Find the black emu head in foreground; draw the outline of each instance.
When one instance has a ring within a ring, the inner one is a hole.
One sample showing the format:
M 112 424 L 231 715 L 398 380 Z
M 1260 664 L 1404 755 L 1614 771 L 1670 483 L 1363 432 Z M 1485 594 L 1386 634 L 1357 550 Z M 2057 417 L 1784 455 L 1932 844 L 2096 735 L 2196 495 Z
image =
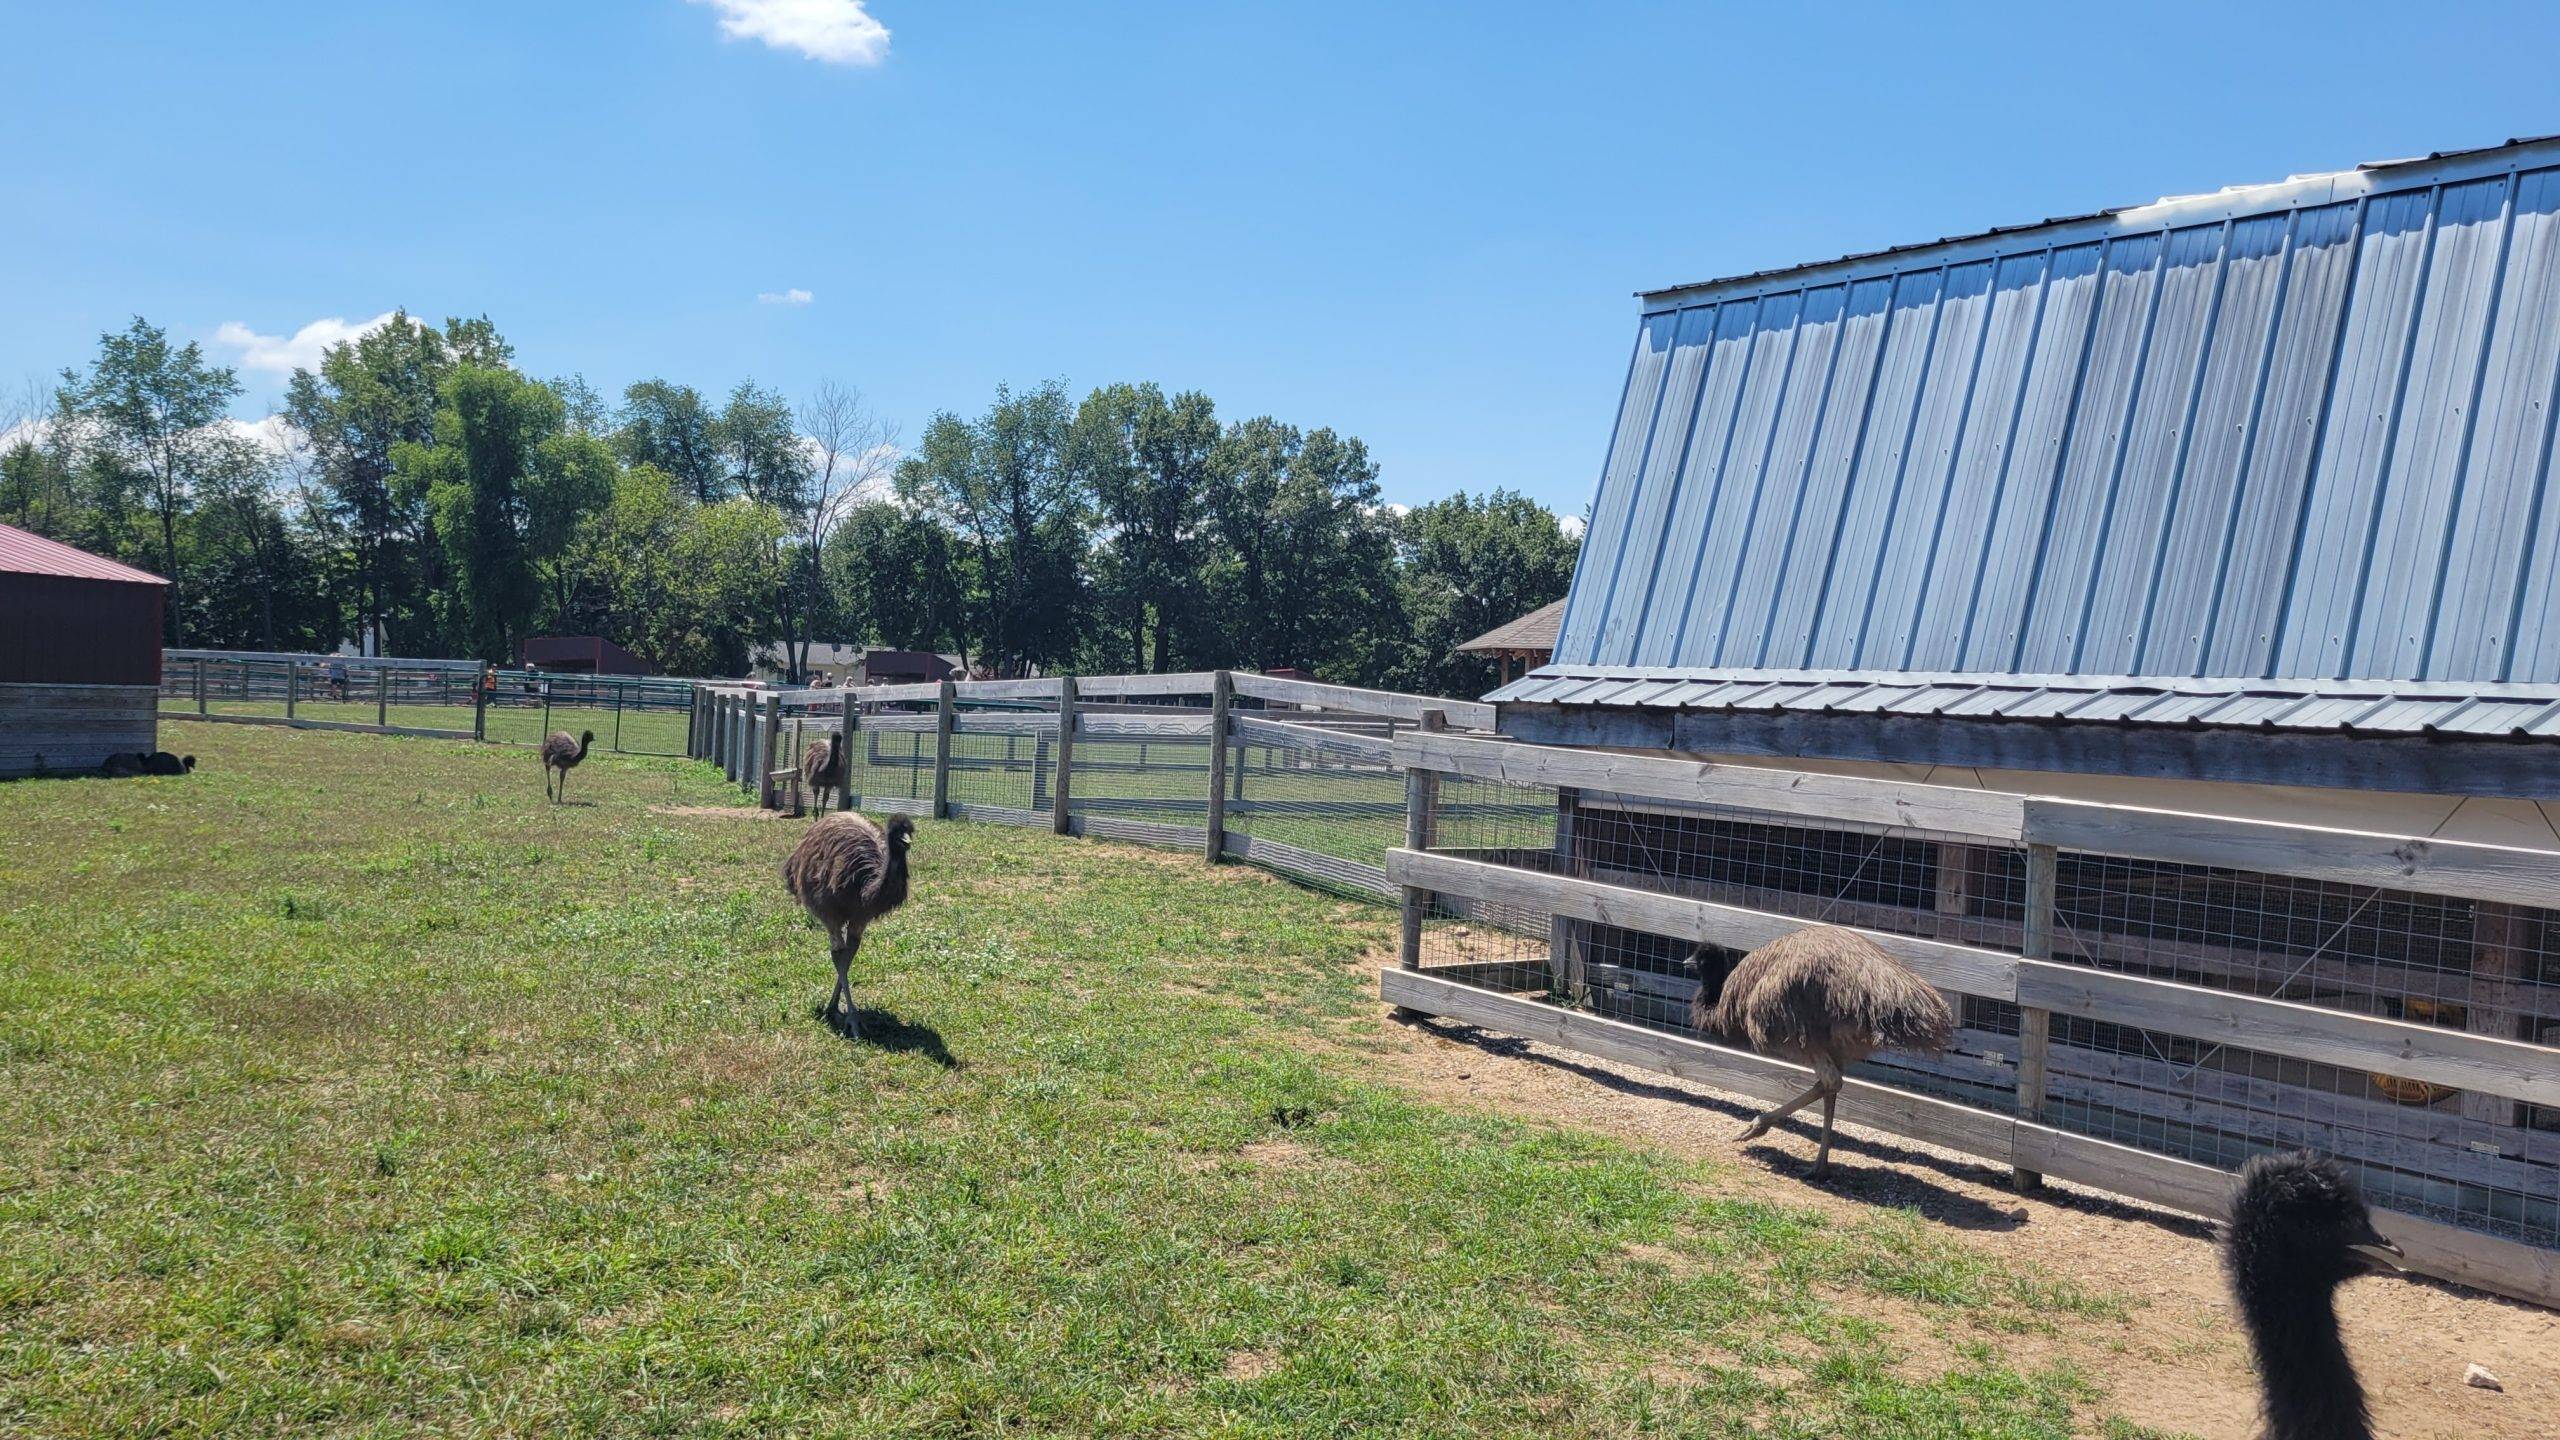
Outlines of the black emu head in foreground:
M 2399 1249 L 2376 1231 L 2365 1203 L 2344 1170 L 2334 1160 L 2299 1151 L 2255 1157 L 2242 1168 L 2234 1192 L 2224 1249 L 2228 1277 L 2256 1359 L 2269 1440 L 2370 1440 L 2372 1433 L 2363 1390 L 2343 1344 L 2334 1301 L 2339 1285 L 2380 1265 L 2398 1269 Z

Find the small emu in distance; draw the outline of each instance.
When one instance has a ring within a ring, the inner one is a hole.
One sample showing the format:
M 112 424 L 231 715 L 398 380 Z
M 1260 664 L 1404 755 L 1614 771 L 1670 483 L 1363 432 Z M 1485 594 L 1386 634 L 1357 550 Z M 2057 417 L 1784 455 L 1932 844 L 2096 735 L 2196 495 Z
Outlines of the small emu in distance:
M 594 738 L 592 730 L 583 731 L 575 740 L 565 731 L 553 731 L 542 743 L 540 756 L 544 771 L 546 794 L 556 804 L 564 800 L 566 774 L 586 758 Z
M 1692 953 L 1689 966 L 1701 981 L 1690 1015 L 1694 1029 L 1745 1043 L 1758 1052 L 1811 1067 L 1815 1083 L 1792 1100 L 1756 1117 L 1737 1138 L 1750 1141 L 1818 1097 L 1822 1103 L 1820 1139 L 1811 1177 L 1828 1174 L 1836 1101 L 1844 1082 L 1843 1070 L 1881 1049 L 1941 1051 L 1953 1040 L 1954 1018 L 1942 997 L 1924 980 L 1861 934 L 1833 926 L 1813 926 L 1782 936 L 1735 961 L 1719 987 L 1709 982 L 1718 963 L 1704 946 Z
M 838 741 L 830 737 L 818 737 L 807 746 L 801 758 L 800 767 L 803 787 L 813 799 L 815 809 L 822 814 L 829 810 L 829 795 L 845 783 L 845 770 Z
M 908 849 L 916 826 L 907 815 L 892 815 L 885 832 L 861 814 L 846 812 L 822 815 L 805 833 L 781 869 L 786 889 L 827 931 L 837 981 L 822 1016 L 848 1036 L 860 1036 L 860 1022 L 849 988 L 848 969 L 868 926 L 906 902 L 909 891 Z

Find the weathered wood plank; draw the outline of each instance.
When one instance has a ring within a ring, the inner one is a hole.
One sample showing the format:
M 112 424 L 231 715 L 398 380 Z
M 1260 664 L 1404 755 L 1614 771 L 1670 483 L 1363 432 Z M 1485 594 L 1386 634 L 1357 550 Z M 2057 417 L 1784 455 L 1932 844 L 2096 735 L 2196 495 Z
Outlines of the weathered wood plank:
M 1233 684 L 1237 694 L 1267 700 L 1382 716 L 1418 722 L 1424 709 L 1443 711 L 1451 725 L 1490 731 L 1495 721 L 1495 707 L 1486 704 L 1356 688 L 1311 681 L 1235 672 Z
M 1080 813 L 1072 817 L 1071 828 L 1075 834 L 1086 837 L 1127 840 L 1145 844 L 1195 849 L 1205 844 L 1205 827 L 1142 821 L 1092 814 Z
M 1747 951 L 1809 925 L 1806 919 L 1543 872 L 1520 869 L 1399 848 L 1386 855 L 1387 875 L 1398 884 L 1547 910 L 1581 920 Z M 2017 957 L 1894 932 L 1860 931 L 1939 988 L 2004 1000 L 2015 997 Z
M 1381 738 L 1345 733 L 1301 724 L 1260 719 L 1238 713 L 1230 717 L 1231 730 L 1240 740 L 1384 765 L 1392 764 L 1392 742 Z
M 861 797 L 861 808 L 888 813 L 930 818 L 934 803 L 926 797 L 904 797 L 866 794 Z
M 1396 737 L 1394 762 L 1521 785 L 1619 792 L 1777 813 L 2016 841 L 2023 835 L 2025 799 L 2006 793 L 1822 775 L 1654 756 L 1640 756 L 1415 732 Z
M 1051 823 L 1051 815 L 1044 810 L 971 802 L 953 801 L 948 805 L 954 819 L 1030 827 L 1048 827 Z
M 2018 1005 L 2319 1062 L 2498 1094 L 2547 1106 L 2560 1106 L 2560 1049 L 2400 1021 L 2040 961 L 2016 961 Z
M 1079 677 L 1078 684 L 1080 695 L 1087 698 L 1104 697 L 1174 695 L 1208 695 L 1214 682 L 1214 672 L 1172 672 L 1160 675 L 1132 675 Z
M 960 699 L 1027 699 L 1048 700 L 1055 697 L 1058 682 L 1050 677 L 1019 679 L 967 680 L 953 682 L 955 690 Z
M 2210 866 L 2534 906 L 2560 906 L 2560 853 L 2449 840 L 2406 837 L 2063 800 L 2031 799 L 2026 802 L 2026 837 L 2061 849 Z
M 1400 893 L 1381 867 L 1231 830 L 1224 834 L 1226 856 L 1277 871 L 1298 875 L 1392 900 Z
M 1084 738 L 1099 740 L 1122 739 L 1206 739 L 1210 720 L 1205 710 L 1194 715 L 1157 717 L 1080 713 L 1077 718 L 1078 733 Z

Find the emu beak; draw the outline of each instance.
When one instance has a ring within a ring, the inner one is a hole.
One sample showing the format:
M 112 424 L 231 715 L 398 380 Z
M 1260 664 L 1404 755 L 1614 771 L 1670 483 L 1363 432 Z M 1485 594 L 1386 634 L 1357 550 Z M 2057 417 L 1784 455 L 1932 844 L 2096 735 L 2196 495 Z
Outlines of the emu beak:
M 2366 1262 L 2369 1268 L 2399 1272 L 2406 1271 L 2404 1251 L 2399 1246 L 2383 1236 L 2368 1223 L 2363 1237 L 2350 1243 L 2349 1250 Z

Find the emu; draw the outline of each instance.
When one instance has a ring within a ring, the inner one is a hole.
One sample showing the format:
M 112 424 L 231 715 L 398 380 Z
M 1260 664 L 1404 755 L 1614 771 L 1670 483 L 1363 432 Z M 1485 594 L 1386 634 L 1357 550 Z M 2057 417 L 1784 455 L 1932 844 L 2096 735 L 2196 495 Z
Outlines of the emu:
M 575 740 L 565 731 L 553 731 L 541 744 L 540 757 L 545 773 L 546 796 L 561 804 L 565 796 L 566 774 L 585 759 L 594 738 L 593 730 L 583 731 Z M 554 785 L 555 771 L 557 780 L 556 789 Z
M 816 810 L 823 815 L 829 808 L 829 794 L 845 782 L 845 771 L 838 741 L 831 737 L 818 737 L 804 749 L 800 764 L 803 787 L 814 799 Z
M 1691 954 L 1689 966 L 1701 981 L 1690 1016 L 1694 1029 L 1746 1043 L 1755 1051 L 1811 1067 L 1815 1082 L 1793 1100 L 1757 1115 L 1737 1138 L 1751 1141 L 1817 1098 L 1823 1103 L 1820 1138 L 1811 1178 L 1828 1174 L 1836 1101 L 1844 1082 L 1843 1070 L 1882 1048 L 1939 1051 L 1952 1041 L 1955 1020 L 1941 995 L 1864 935 L 1838 927 L 1814 926 L 1779 937 L 1734 962 L 1719 987 L 1707 983 L 1714 962 L 1703 945 Z
M 2399 1268 L 2400 1250 L 2375 1229 L 2366 1205 L 2344 1170 L 2333 1160 L 2299 1151 L 2254 1157 L 2243 1167 L 2234 1190 L 2223 1250 L 2227 1274 L 2257 1365 L 2268 1440 L 2372 1440 L 2364 1391 L 2342 1341 L 2334 1294 L 2343 1282 L 2377 1267 Z
M 852 1002 L 848 970 L 868 926 L 902 905 L 909 895 L 908 849 L 916 827 L 907 815 L 892 816 L 885 831 L 857 812 L 825 814 L 809 827 L 781 869 L 785 888 L 827 931 L 837 981 L 822 1017 L 851 1037 L 861 1035 L 859 1015 Z

